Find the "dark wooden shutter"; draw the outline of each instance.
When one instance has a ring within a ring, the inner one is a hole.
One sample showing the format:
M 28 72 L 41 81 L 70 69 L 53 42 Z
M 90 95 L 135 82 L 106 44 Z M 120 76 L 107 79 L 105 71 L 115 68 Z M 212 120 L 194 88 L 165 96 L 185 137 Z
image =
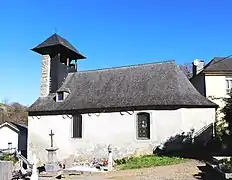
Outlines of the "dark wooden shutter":
M 73 138 L 82 138 L 82 116 L 79 114 L 75 115 L 73 115 Z
M 150 114 L 148 113 L 138 113 L 137 116 L 137 138 L 140 139 L 150 139 Z

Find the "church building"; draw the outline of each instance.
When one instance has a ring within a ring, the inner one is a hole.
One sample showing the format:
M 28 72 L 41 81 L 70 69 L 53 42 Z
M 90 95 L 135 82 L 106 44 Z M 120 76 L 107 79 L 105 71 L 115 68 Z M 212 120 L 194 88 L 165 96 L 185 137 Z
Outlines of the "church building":
M 58 148 L 58 160 L 62 161 L 73 160 L 83 160 L 96 158 L 107 157 L 107 147 L 111 145 L 114 158 L 118 158 L 147 153 L 152 153 L 154 148 L 167 140 L 171 137 L 181 133 L 189 133 L 193 128 L 195 133 L 203 128 L 215 122 L 215 110 L 217 105 L 207 99 L 199 93 L 174 61 L 154 62 L 147 64 L 143 64 L 85 71 L 78 71 L 78 61 L 87 58 L 82 54 L 65 39 L 58 35 L 54 34 L 46 40 L 31 50 L 42 55 L 42 63 L 40 97 L 29 107 L 28 128 L 28 158 L 32 161 L 32 155 L 36 154 L 40 161 L 44 163 L 47 159 L 47 154 L 46 150 L 50 145 L 50 139 L 49 134 L 51 130 L 54 134 L 53 139 L 54 146 Z

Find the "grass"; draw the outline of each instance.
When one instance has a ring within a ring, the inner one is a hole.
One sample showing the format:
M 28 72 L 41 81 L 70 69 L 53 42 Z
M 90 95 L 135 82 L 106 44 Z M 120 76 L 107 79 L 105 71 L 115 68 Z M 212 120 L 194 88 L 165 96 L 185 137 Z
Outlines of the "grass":
M 117 160 L 116 163 L 118 166 L 120 170 L 133 169 L 145 168 L 157 166 L 163 166 L 175 164 L 178 164 L 186 161 L 186 159 L 175 157 L 158 156 L 154 155 L 144 155 L 144 156 L 128 158 L 126 160 L 125 158 L 123 159 Z

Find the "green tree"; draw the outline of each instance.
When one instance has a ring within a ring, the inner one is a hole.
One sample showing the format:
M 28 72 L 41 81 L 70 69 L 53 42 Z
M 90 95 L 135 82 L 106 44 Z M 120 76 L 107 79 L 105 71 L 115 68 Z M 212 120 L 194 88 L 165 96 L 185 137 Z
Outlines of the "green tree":
M 228 148 L 232 150 L 232 144 L 231 140 L 232 136 L 232 91 L 226 98 L 222 98 L 223 102 L 224 102 L 224 106 L 220 111 L 223 115 L 222 119 L 219 120 L 217 126 L 217 132 L 220 139 Z
M 224 115 L 223 119 L 228 123 L 228 127 L 226 128 L 228 131 L 228 133 L 231 137 L 232 135 L 232 94 L 231 92 L 227 98 L 223 98 L 225 105 L 221 110 L 221 111 Z

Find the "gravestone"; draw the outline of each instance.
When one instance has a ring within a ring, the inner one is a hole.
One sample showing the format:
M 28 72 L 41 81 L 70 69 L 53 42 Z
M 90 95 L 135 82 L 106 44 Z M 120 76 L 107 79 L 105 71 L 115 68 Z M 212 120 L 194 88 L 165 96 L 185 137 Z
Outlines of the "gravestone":
M 55 135 L 51 129 L 51 133 L 49 135 L 51 139 L 50 138 L 51 142 L 50 147 L 46 149 L 48 154 L 48 159 L 46 164 L 45 165 L 46 172 L 51 172 L 49 173 L 57 172 L 58 170 L 57 154 L 57 152 L 58 148 L 55 148 L 53 145 L 53 136 Z
M 9 161 L 0 161 L 0 180 L 11 180 L 12 178 L 13 167 L 13 163 Z

